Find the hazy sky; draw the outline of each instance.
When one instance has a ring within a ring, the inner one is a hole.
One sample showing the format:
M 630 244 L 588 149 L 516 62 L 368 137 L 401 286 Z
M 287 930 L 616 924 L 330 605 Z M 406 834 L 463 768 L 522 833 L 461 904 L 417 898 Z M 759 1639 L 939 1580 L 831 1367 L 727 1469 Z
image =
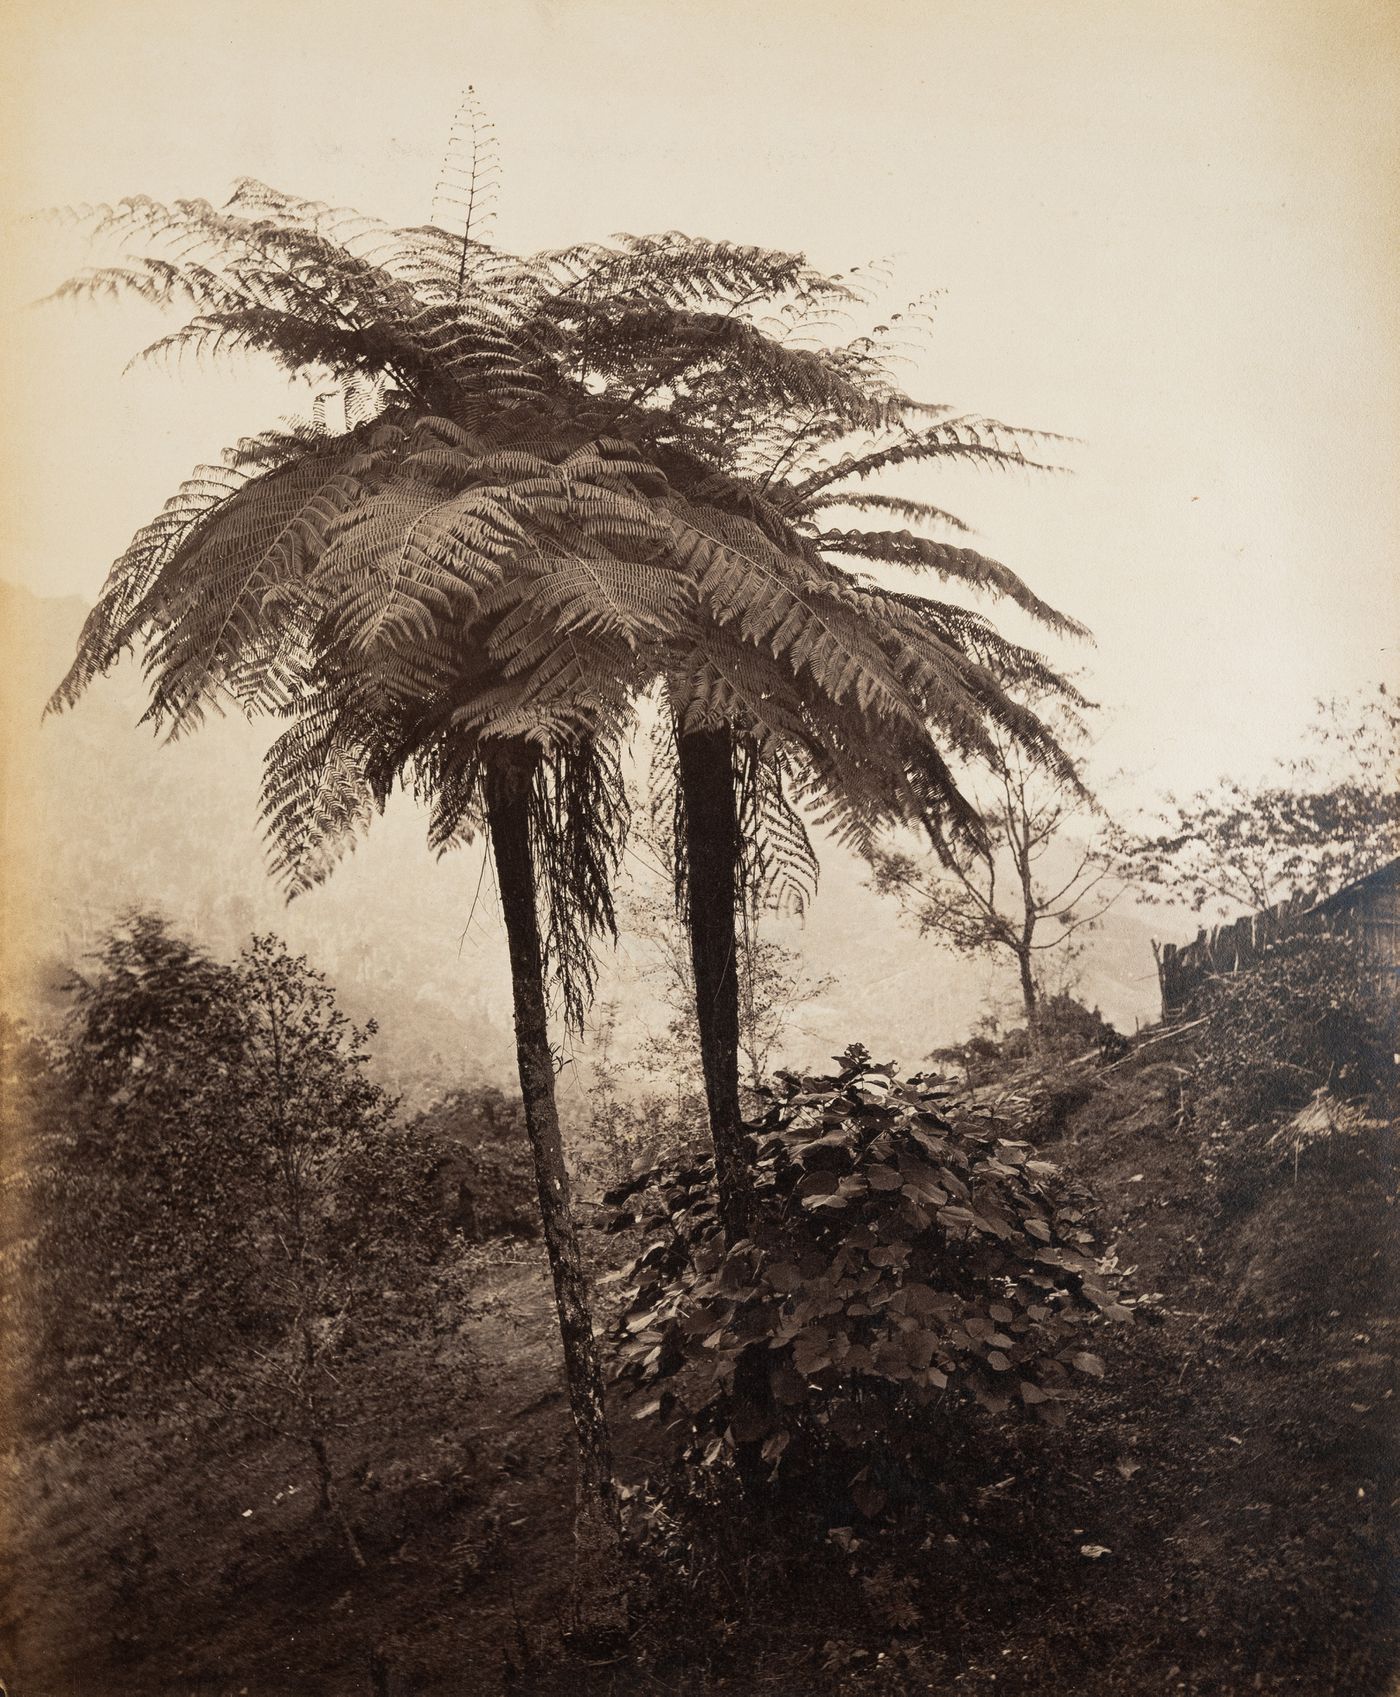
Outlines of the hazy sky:
M 904 296 L 940 290 L 929 352 L 911 387 L 962 407 L 1079 436 L 1071 477 L 1016 481 L 963 475 L 938 487 L 995 552 L 1096 631 L 1097 647 L 1079 654 L 1094 693 L 1116 710 L 1099 763 L 1182 786 L 1289 751 L 1315 695 L 1395 674 L 1400 332 L 1392 268 L 1400 231 L 1400 6 L 1333 0 L 1053 0 L 824 4 L 817 0 L 573 0 L 569 3 L 323 0 L 34 0 L 11 10 L 6 202 L 14 209 L 146 194 L 222 197 L 240 174 L 404 222 L 427 219 L 448 125 L 470 81 L 496 121 L 504 169 L 496 239 L 521 248 L 665 227 L 803 249 L 832 269 L 885 257 Z M 43 591 L 94 597 L 110 559 L 191 467 L 278 408 L 266 382 L 121 368 L 155 326 L 133 308 L 7 311 L 7 549 L 0 573 Z M 31 298 L 83 257 L 39 227 L 10 239 L 10 298 Z

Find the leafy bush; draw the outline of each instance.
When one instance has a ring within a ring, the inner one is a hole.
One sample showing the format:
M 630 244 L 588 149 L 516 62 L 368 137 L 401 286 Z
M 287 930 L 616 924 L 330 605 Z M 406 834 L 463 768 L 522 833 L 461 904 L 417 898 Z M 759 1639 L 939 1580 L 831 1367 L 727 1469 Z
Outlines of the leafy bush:
M 975 1120 L 951 1118 L 946 1095 L 934 1081 L 917 1076 L 904 1083 L 853 1048 L 835 1077 L 780 1076 L 781 1090 L 756 1128 L 756 1216 L 750 1237 L 726 1249 L 720 1231 L 708 1161 L 651 1173 L 611 1196 L 619 1226 L 640 1218 L 648 1239 L 630 1269 L 617 1332 L 618 1376 L 633 1395 L 651 1395 L 637 1416 L 667 1415 L 684 1459 L 712 1470 L 731 1460 L 750 1486 L 765 1485 L 792 1501 L 822 1498 L 829 1521 L 893 1514 L 938 1477 L 949 1433 L 979 1408 L 996 1417 L 1016 1408 L 1058 1424 L 1082 1375 L 1101 1376 L 1103 1362 L 1085 1349 L 1086 1334 L 1102 1314 L 1121 1319 L 1128 1312 L 1097 1268 L 1086 1200 L 1026 1145 L 998 1139 Z
M 105 938 L 90 972 L 71 981 L 71 1012 L 43 1075 L 15 1105 L 17 1153 L 5 1239 L 12 1254 L 21 1363 L 31 1421 L 40 1429 L 161 1411 L 189 1396 L 282 1433 L 319 1442 L 333 1404 L 340 1420 L 369 1358 L 416 1326 L 431 1329 L 442 1278 L 453 1282 L 446 1230 L 435 1217 L 424 1153 L 396 1122 L 393 1102 L 367 1075 L 366 1037 L 339 1013 L 326 981 L 273 938 L 255 938 L 232 965 L 215 962 L 152 916 L 138 914 Z
M 1324 1087 L 1341 1100 L 1383 1094 L 1392 1076 L 1397 1039 L 1395 1003 L 1371 983 L 1357 940 L 1349 934 L 1299 934 L 1278 942 L 1258 963 L 1241 973 L 1210 979 L 1197 991 L 1190 1014 L 1208 1019 L 1195 1043 L 1197 1063 L 1193 1110 L 1198 1126 L 1207 1133 L 1222 1129 L 1230 1135 L 1295 1112 Z

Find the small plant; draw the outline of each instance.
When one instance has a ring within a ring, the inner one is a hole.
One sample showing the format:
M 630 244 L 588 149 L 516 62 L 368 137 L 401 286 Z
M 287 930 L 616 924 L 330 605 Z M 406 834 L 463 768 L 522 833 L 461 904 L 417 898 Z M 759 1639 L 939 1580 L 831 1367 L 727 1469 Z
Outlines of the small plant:
M 1101 1377 L 1104 1363 L 1085 1344 L 1098 1318 L 1129 1313 L 1100 1269 L 1088 1223 L 1088 1202 L 1025 1144 L 997 1138 L 978 1120 L 952 1117 L 942 1087 L 920 1075 L 903 1082 L 853 1047 L 833 1077 L 784 1076 L 756 1132 L 755 1187 L 759 1203 L 750 1237 L 724 1247 L 708 1161 L 651 1172 L 611 1196 L 619 1226 L 637 1217 L 647 1240 L 630 1268 L 616 1335 L 620 1379 L 641 1402 L 636 1417 L 666 1416 L 695 1483 L 732 1463 L 745 1484 L 816 1510 L 832 1525 L 884 1518 L 917 1501 L 938 1477 L 953 1435 L 979 1409 L 995 1417 L 1016 1410 L 1059 1424 L 1084 1375 Z

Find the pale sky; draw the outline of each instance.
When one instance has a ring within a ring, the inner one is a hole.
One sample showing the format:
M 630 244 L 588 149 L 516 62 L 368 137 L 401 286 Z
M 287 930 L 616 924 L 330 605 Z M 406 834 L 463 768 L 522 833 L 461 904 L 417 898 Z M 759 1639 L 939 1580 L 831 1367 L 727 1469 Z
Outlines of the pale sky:
M 969 474 L 938 482 L 938 498 L 978 526 L 981 542 L 1096 632 L 1097 647 L 1057 656 L 1087 668 L 1089 691 L 1114 709 L 1096 765 L 1135 773 L 1134 790 L 1192 785 L 1290 752 L 1314 697 L 1395 675 L 1400 343 L 1394 264 L 1400 232 L 1400 6 L 1339 0 L 920 0 L 570 0 L 566 3 L 325 0 L 31 0 L 10 9 L 5 203 L 14 210 L 146 194 L 222 199 L 242 174 L 401 222 L 426 221 L 450 120 L 469 81 L 496 122 L 505 173 L 495 237 L 511 248 L 670 228 L 803 250 L 832 270 L 883 257 L 902 297 L 940 290 L 928 357 L 909 385 L 956 406 L 1081 437 L 1071 477 L 1013 481 Z M 265 381 L 121 368 L 156 326 L 131 308 L 7 308 L 6 577 L 43 592 L 95 597 L 109 561 L 193 465 L 280 410 Z M 41 294 L 83 255 L 40 226 L 7 236 L 10 303 Z

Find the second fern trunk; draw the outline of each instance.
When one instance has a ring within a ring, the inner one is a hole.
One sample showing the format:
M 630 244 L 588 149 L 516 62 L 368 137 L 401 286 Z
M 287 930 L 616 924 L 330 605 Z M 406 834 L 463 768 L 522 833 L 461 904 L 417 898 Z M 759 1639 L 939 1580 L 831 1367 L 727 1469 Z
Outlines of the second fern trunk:
M 702 1065 L 714 1147 L 720 1210 L 727 1240 L 733 1242 L 747 1234 L 751 1178 L 745 1143 L 739 1091 L 739 990 L 736 917 L 740 869 L 740 839 L 736 801 L 732 736 L 726 728 L 688 730 L 677 737 L 678 769 L 685 824 L 686 893 Z
M 530 833 L 530 774 L 527 766 L 491 773 L 487 785 L 487 814 L 509 948 L 519 1075 L 547 1252 L 553 1278 L 569 1396 L 579 1451 L 579 1542 L 582 1550 L 616 1541 L 619 1514 L 604 1401 L 604 1382 L 570 1196 L 556 1101 L 553 1056 L 549 1038 L 542 949 L 536 902 L 534 858 Z

